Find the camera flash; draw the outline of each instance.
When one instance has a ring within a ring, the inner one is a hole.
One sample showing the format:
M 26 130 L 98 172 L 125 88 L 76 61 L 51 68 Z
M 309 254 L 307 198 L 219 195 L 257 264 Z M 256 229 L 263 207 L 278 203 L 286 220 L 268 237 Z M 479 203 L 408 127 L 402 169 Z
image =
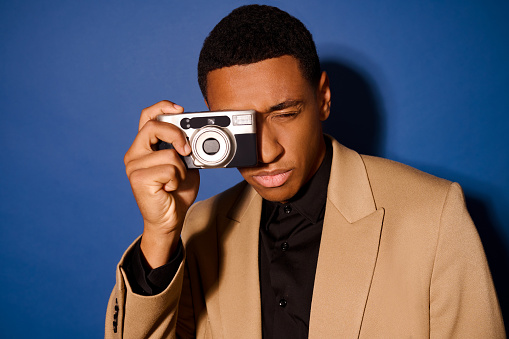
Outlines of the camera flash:
M 233 124 L 236 125 L 252 125 L 252 115 L 248 114 L 243 114 L 245 115 L 234 115 L 233 118 Z
M 208 118 L 207 120 L 207 124 L 210 125 L 215 125 L 215 119 L 213 118 Z

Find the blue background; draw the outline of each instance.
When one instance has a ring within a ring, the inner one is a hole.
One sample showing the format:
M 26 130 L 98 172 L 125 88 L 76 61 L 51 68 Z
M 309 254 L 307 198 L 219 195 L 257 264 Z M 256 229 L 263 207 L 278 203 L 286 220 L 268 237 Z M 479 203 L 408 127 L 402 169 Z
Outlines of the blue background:
M 115 267 L 123 251 L 142 230 L 141 218 L 124 172 L 123 157 L 136 133 L 140 110 L 162 99 L 170 99 L 190 110 L 206 110 L 196 80 L 196 63 L 202 42 L 214 24 L 243 1 L 2 1 L 0 5 L 0 98 L 1 102 L 0 219 L 0 338 L 101 338 L 106 302 L 114 282 Z M 460 183 L 465 191 L 469 208 L 483 240 L 506 318 L 508 313 L 509 201 L 509 94 L 509 1 L 375 1 L 314 1 L 294 0 L 265 2 L 281 7 L 302 20 L 314 35 L 323 66 L 330 73 L 333 89 L 333 112 L 325 130 L 347 145 L 361 151 L 393 159 Z M 199 200 L 225 189 L 241 179 L 235 170 L 203 170 Z

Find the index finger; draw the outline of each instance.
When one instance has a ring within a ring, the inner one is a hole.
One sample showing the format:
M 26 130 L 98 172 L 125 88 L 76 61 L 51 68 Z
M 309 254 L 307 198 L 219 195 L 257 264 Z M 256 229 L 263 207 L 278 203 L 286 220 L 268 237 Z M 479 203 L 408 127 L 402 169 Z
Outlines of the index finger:
M 155 120 L 158 115 L 163 114 L 178 114 L 184 112 L 184 108 L 168 100 L 164 100 L 142 110 L 140 118 L 139 127 L 140 131 L 146 123 L 151 120 Z
M 139 158 L 155 151 L 157 151 L 154 147 L 160 140 L 172 145 L 177 153 L 184 156 L 188 155 L 192 151 L 189 145 L 185 134 L 183 130 L 172 124 L 155 120 L 149 120 L 138 133 L 131 146 L 125 156 L 124 161 L 127 163 L 134 159 Z

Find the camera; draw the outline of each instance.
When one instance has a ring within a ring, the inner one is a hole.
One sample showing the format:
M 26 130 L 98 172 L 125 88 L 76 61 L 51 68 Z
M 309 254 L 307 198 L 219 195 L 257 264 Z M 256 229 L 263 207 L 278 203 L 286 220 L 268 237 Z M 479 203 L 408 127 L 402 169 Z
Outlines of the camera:
M 182 129 L 186 135 L 192 150 L 190 156 L 181 156 L 188 169 L 200 168 L 251 167 L 257 164 L 256 116 L 254 109 L 242 111 L 225 111 L 193 112 L 178 114 L 163 114 L 156 117 L 158 121 L 170 123 Z M 173 148 L 171 144 L 162 141 L 157 145 L 158 149 L 164 149 Z

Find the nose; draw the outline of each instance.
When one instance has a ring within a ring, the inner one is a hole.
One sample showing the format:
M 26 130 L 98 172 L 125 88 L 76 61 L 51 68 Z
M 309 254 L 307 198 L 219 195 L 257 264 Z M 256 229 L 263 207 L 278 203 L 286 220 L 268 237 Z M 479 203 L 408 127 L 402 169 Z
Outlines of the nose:
M 263 123 L 262 121 L 258 121 L 257 126 L 257 137 L 259 158 L 259 162 L 263 164 L 268 164 L 278 160 L 283 153 L 284 149 L 278 141 L 277 131 L 274 131 L 272 127 Z

